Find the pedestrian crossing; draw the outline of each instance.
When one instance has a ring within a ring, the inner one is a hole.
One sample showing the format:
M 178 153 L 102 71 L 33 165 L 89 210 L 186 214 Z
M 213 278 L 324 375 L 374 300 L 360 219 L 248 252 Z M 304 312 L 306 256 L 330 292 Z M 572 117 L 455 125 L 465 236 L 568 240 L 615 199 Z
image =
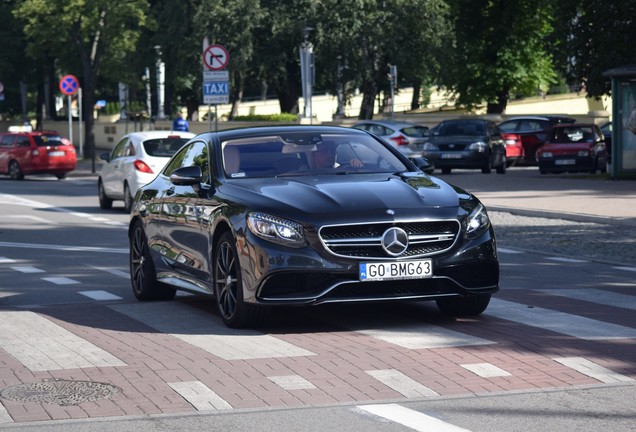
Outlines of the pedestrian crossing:
M 508 346 L 511 340 L 501 336 L 509 323 L 556 335 L 572 344 L 590 342 L 633 344 L 636 339 L 636 326 L 626 322 L 621 325 L 545 307 L 532 306 L 516 300 L 494 298 L 482 316 L 469 321 L 424 320 L 387 313 L 375 317 L 335 316 L 326 315 L 319 318 L 334 330 L 326 335 L 301 332 L 297 334 L 227 329 L 213 311 L 183 299 L 170 302 L 131 302 L 106 290 L 87 290 L 75 279 L 59 275 L 53 276 L 37 266 L 23 265 L 9 257 L 0 257 L 0 263 L 18 274 L 34 277 L 55 285 L 75 287 L 77 295 L 96 302 L 105 302 L 101 307 L 155 330 L 145 340 L 153 347 L 154 334 L 167 336 L 186 344 L 212 365 L 218 358 L 229 369 L 252 367 L 260 371 L 263 377 L 252 380 L 255 387 L 268 388 L 264 381 L 294 395 L 300 392 L 310 395 L 325 392 L 325 377 L 312 370 L 338 366 L 346 355 L 356 354 L 348 345 L 360 344 L 359 358 L 346 360 L 367 377 L 357 375 L 348 381 L 336 374 L 328 379 L 340 379 L 343 386 L 377 389 L 379 400 L 400 399 L 411 400 L 435 398 L 446 395 L 445 383 L 421 378 L 448 374 L 454 376 L 454 395 L 465 382 L 495 383 L 505 390 L 505 383 L 520 380 L 519 371 L 530 366 L 510 367 L 524 358 Z M 138 368 L 137 359 L 120 355 L 122 348 L 112 350 L 90 337 L 91 332 L 73 323 L 66 325 L 36 310 L 0 310 L 0 364 L 23 367 L 32 372 L 58 374 L 65 371 Z M 571 385 L 631 383 L 636 376 L 613 369 L 617 363 L 607 362 L 607 354 L 579 356 L 566 350 L 553 354 L 541 353 L 541 366 L 576 378 Z M 189 372 L 188 379 L 156 378 L 198 411 L 225 411 L 243 408 L 241 404 L 224 396 L 224 385 Z M 636 310 L 636 296 L 599 288 L 532 289 L 544 297 L 554 296 L 631 311 Z M 398 417 L 403 426 L 416 430 L 423 424 L 429 424 L 437 430 L 459 431 L 465 430 L 417 412 L 408 412 L 396 404 L 358 405 L 361 411 L 393 421 Z M 92 268 L 119 280 L 128 275 L 124 270 L 104 267 Z M 397 360 L 380 363 L 381 353 L 395 351 Z M 12 418 L 0 400 L 0 423 Z M 424 361 L 429 352 L 437 355 L 431 363 Z M 229 380 L 241 381 L 238 369 L 239 377 L 230 374 Z M 125 337 L 114 332 L 109 338 Z M 249 391 L 250 384 L 243 384 L 243 391 Z M 162 346 L 149 349 L 159 353 Z M 624 370 L 635 369 L 633 363 Z M 373 394 L 364 400 L 374 400 Z M 345 353 L 340 354 L 339 343 Z

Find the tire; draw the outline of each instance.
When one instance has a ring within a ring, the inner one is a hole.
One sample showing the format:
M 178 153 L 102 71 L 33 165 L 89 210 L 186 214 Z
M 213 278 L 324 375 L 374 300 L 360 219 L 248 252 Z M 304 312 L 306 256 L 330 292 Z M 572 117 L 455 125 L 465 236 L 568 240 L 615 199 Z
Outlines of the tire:
M 126 213 L 130 213 L 132 209 L 133 205 L 133 197 L 131 196 L 130 189 L 127 183 L 124 186 L 124 208 L 126 212 Z
M 66 178 L 67 174 L 68 173 L 61 173 L 63 174 L 58 174 L 54 175 L 59 179 L 57 180 L 62 180 Z
M 134 295 L 137 299 L 142 301 L 155 300 L 168 300 L 174 298 L 177 289 L 156 280 L 156 270 L 154 264 L 150 255 L 146 237 L 141 223 L 137 220 L 132 229 L 129 241 L 130 243 L 129 260 L 132 290 Z
M 10 162 L 9 167 L 9 174 L 11 179 L 16 180 L 23 180 L 24 178 L 24 174 L 21 170 L 19 163 L 14 160 Z
M 112 208 L 113 200 L 107 197 L 106 193 L 105 193 L 103 185 L 101 179 L 98 182 L 98 195 L 100 207 L 102 209 L 107 210 Z
M 469 316 L 475 316 L 480 314 L 486 310 L 491 298 L 491 294 L 480 294 L 478 295 L 474 295 L 450 297 L 441 298 L 436 300 L 437 306 L 443 314 L 456 317 Z
M 219 313 L 225 325 L 231 328 L 243 328 L 254 325 L 264 317 L 264 308 L 246 304 L 243 299 L 243 290 L 240 267 L 234 238 L 230 232 L 225 232 L 220 238 L 216 245 L 213 261 L 214 290 Z
M 490 174 L 492 170 L 492 157 L 493 156 L 489 155 L 487 161 L 487 165 L 482 168 L 481 171 L 484 174 Z
M 450 174 L 451 172 L 451 168 L 444 168 L 446 167 L 442 168 L 441 169 L 442 174 Z
M 590 174 L 596 174 L 596 172 L 598 168 L 598 159 L 595 159 L 593 163 L 593 166 L 591 170 L 590 169 Z
M 505 155 L 502 159 L 502 163 L 498 166 L 496 168 L 496 173 L 499 174 L 506 174 L 507 162 Z

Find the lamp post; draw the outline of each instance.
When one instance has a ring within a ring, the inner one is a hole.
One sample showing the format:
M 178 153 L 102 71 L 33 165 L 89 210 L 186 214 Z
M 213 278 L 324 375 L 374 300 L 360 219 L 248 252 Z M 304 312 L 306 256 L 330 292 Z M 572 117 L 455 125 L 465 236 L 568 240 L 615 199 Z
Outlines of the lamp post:
M 303 112 L 303 116 L 305 119 L 309 115 L 310 124 L 313 124 L 312 99 L 312 92 L 315 76 L 313 45 L 308 39 L 310 34 L 314 29 L 310 27 L 306 27 L 304 30 L 304 40 L 301 44 L 300 49 L 301 75 L 302 90 L 304 103 Z
M 161 120 L 165 119 L 164 103 L 165 91 L 165 63 L 161 59 L 161 46 L 158 45 L 154 47 L 156 51 L 157 55 L 157 60 L 156 64 L 157 72 L 157 103 L 158 107 L 157 118 Z

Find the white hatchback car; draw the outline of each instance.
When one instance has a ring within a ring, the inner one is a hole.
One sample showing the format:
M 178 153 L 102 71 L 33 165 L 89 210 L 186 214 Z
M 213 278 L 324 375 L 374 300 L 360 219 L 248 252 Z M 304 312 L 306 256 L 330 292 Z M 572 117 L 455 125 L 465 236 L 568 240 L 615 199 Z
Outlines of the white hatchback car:
M 196 134 L 187 132 L 165 131 L 141 131 L 127 134 L 118 142 L 111 152 L 101 154 L 100 158 L 106 162 L 100 172 L 98 182 L 98 195 L 100 207 L 104 209 L 110 209 L 114 200 L 123 200 L 126 212 L 130 212 L 134 195 L 140 187 L 152 181 L 164 167 L 172 155 Z

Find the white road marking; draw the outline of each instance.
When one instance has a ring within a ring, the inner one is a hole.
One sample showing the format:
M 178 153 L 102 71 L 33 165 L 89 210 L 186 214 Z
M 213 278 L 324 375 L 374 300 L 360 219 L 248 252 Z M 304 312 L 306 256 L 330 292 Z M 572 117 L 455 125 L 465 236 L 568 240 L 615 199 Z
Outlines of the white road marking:
M 5 216 L 3 217 L 9 218 L 13 218 L 22 220 L 27 219 L 44 224 L 55 225 L 57 225 L 57 222 L 47 219 L 35 216 L 29 215 L 8 215 L 10 216 Z
M 61 207 L 54 206 L 49 204 L 24 198 L 17 195 L 6 194 L 0 193 L 0 204 L 6 204 L 17 205 L 40 209 L 45 208 L 55 211 L 69 214 L 96 222 L 100 222 L 109 221 L 107 225 L 115 225 L 119 227 L 127 227 L 126 223 L 111 221 L 100 216 L 79 212 Z
M 44 273 L 45 271 L 32 266 L 13 266 L 15 267 L 10 267 L 14 270 L 23 273 L 29 273 L 27 274 L 36 273 Z
M 459 365 L 468 370 L 481 377 L 488 378 L 492 377 L 511 376 L 510 373 L 492 364 L 488 363 L 480 363 L 476 364 L 465 364 Z
M 439 394 L 433 390 L 414 380 L 401 372 L 394 369 L 388 369 L 386 370 L 370 370 L 365 372 L 392 389 L 408 398 L 439 396 Z
M 604 340 L 613 339 L 636 338 L 636 329 L 565 313 L 537 307 L 532 308 L 516 303 L 497 299 L 493 299 L 484 313 L 486 315 L 531 326 L 588 340 Z
M 571 263 L 585 263 L 589 261 L 584 260 L 563 257 L 547 257 L 546 259 L 554 261 L 564 262 Z
M 541 290 L 539 291 L 553 295 L 562 296 L 578 300 L 582 300 L 599 304 L 634 310 L 636 310 L 636 296 L 610 292 L 598 289 L 555 289 L 553 290 Z
M 635 380 L 627 376 L 616 373 L 604 367 L 581 357 L 568 357 L 564 358 L 554 358 L 553 360 L 592 378 L 596 379 L 604 383 L 630 382 Z
M 168 383 L 171 387 L 198 410 L 200 411 L 213 410 L 224 410 L 233 408 L 231 405 L 202 383 L 198 381 L 192 381 L 188 382 L 184 382 Z
M 116 366 L 127 366 L 122 361 L 93 344 L 77 336 L 60 326 L 34 312 L 26 311 L 0 311 L 0 347 L 31 371 L 41 371 Z
M 93 252 L 110 253 L 129 254 L 129 248 L 113 248 L 95 247 L 75 246 L 59 245 L 47 244 L 27 243 L 5 242 L 0 242 L 0 247 L 12 247 L 17 248 L 38 249 L 51 250 L 70 251 Z
M 304 378 L 298 375 L 288 375 L 284 376 L 268 376 L 267 378 L 282 388 L 286 390 L 293 390 L 312 389 L 316 388 L 312 383 L 308 381 Z
M 613 267 L 614 269 L 628 271 L 632 272 L 636 272 L 636 267 L 632 267 L 616 266 L 618 267 Z
M 365 405 L 357 406 L 356 408 L 372 414 L 392 421 L 419 432 L 471 432 L 470 430 L 459 427 L 430 416 L 424 414 L 417 411 L 406 408 L 396 404 L 379 404 L 377 405 Z
M 93 291 L 80 291 L 79 294 L 83 295 L 92 299 L 100 301 L 116 300 L 120 300 L 123 298 L 118 296 L 102 290 L 95 290 Z
M 188 343 L 226 360 L 307 356 L 316 354 L 272 336 L 251 330 L 238 330 L 227 328 L 213 312 L 201 310 L 175 302 L 164 303 L 119 305 L 109 305 L 114 310 L 128 316 L 160 331 L 169 334 Z
M 499 253 L 510 254 L 522 254 L 525 252 L 513 249 L 498 247 L 497 250 Z
M 0 257 L 0 262 L 1 264 L 10 263 L 15 263 L 16 261 L 12 259 L 5 257 Z
M 91 265 L 90 267 L 94 269 L 109 273 L 122 278 L 129 279 L 131 274 L 127 271 L 122 271 L 117 269 L 113 269 L 104 267 L 94 266 Z
M 0 402 L 0 424 L 7 423 L 13 423 L 13 419 L 11 418 L 6 410 L 2 404 Z
M 357 332 L 409 349 L 425 349 L 462 346 L 482 345 L 495 344 L 496 342 L 491 341 L 461 333 L 441 327 L 417 322 L 418 323 L 399 325 L 392 325 L 388 324 L 382 328 L 359 330 Z
M 58 285 L 67 285 L 80 284 L 80 282 L 79 281 L 64 277 L 44 277 L 46 278 L 41 278 L 42 280 Z

